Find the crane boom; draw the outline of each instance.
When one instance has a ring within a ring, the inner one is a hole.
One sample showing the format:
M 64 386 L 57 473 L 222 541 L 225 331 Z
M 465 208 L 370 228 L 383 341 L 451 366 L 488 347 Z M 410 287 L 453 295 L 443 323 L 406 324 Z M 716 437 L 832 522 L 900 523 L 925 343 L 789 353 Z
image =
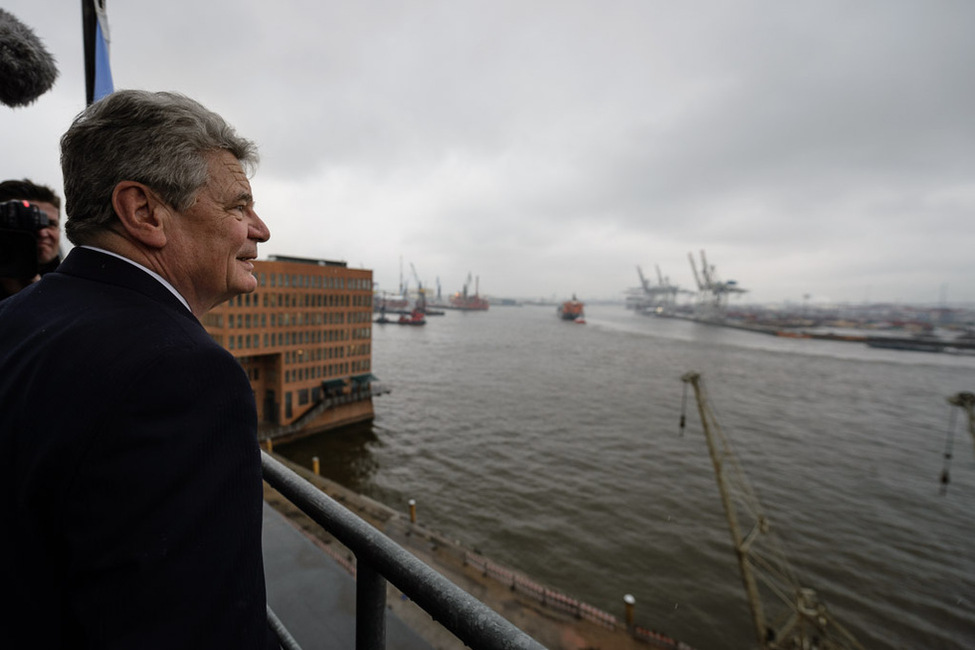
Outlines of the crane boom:
M 705 287 L 700 278 L 697 270 L 693 255 L 692 253 L 688 253 L 688 256 L 692 270 L 693 275 L 696 283 L 700 291 L 704 291 Z
M 410 267 L 415 280 L 417 284 L 417 294 L 416 309 L 422 312 L 426 312 L 426 292 L 421 281 L 414 264 L 410 261 Z
M 638 264 L 637 267 L 638 275 L 640 279 L 641 285 L 644 291 L 649 291 L 649 284 L 644 275 L 641 268 Z
M 709 265 L 706 259 L 705 251 L 702 249 L 700 252 L 702 268 L 702 272 L 706 286 L 714 290 L 717 280 L 715 273 L 715 269 L 713 265 Z
M 423 286 L 419 276 L 413 263 L 410 261 L 410 266 L 413 276 L 417 283 L 418 291 L 423 292 Z
M 782 650 L 796 648 L 819 648 L 823 650 L 838 648 L 863 648 L 853 636 L 834 619 L 813 590 L 800 585 L 786 558 L 782 544 L 775 534 L 726 437 L 708 403 L 701 375 L 696 372 L 688 372 L 680 379 L 693 388 L 707 443 L 753 620 L 754 631 L 760 648 L 768 650 Z M 744 535 L 743 521 L 751 527 Z M 681 424 L 683 428 L 685 420 L 682 415 Z

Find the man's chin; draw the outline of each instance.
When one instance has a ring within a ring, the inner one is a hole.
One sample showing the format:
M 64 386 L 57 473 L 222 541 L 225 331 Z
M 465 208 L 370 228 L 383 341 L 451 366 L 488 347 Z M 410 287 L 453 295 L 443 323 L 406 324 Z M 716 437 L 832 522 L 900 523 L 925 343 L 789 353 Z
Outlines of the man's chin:
M 234 289 L 236 289 L 235 294 L 250 293 L 254 292 L 256 290 L 258 283 L 256 277 L 249 274 L 244 278 L 242 278 L 235 284 Z

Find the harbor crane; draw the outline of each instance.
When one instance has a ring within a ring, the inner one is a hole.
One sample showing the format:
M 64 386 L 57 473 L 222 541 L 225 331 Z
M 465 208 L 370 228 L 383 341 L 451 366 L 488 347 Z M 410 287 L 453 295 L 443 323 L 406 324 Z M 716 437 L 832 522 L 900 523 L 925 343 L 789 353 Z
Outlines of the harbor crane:
M 968 428 L 975 444 L 975 393 L 969 392 L 961 392 L 946 399 L 950 405 L 959 407 L 966 413 L 968 422 Z
M 680 379 L 693 388 L 700 416 L 745 589 L 759 647 L 763 650 L 863 649 L 854 636 L 837 622 L 813 589 L 801 585 L 786 557 L 783 544 L 777 537 L 708 402 L 701 374 L 689 371 Z M 687 419 L 682 412 L 681 431 Z
M 631 309 L 638 312 L 646 312 L 650 310 L 651 300 L 649 296 L 650 286 L 643 274 L 641 267 L 638 265 L 636 267 L 640 281 L 640 287 L 632 288 L 626 291 L 625 305 L 627 309 Z
M 660 270 L 659 265 L 655 265 L 658 282 L 655 286 L 645 277 L 641 267 L 637 265 L 637 270 L 640 281 L 640 287 L 630 290 L 627 300 L 627 307 L 645 313 L 672 309 L 676 302 L 676 298 L 679 293 L 688 293 L 677 286 L 670 283 L 669 278 L 664 277 Z
M 645 277 L 640 266 L 638 265 L 636 266 L 641 285 L 641 287 L 645 293 L 649 293 L 651 290 L 651 286 L 649 282 Z
M 702 317 L 712 320 L 723 320 L 729 295 L 747 293 L 746 289 L 740 288 L 735 280 L 721 281 L 718 277 L 714 266 L 708 264 L 704 250 L 700 250 L 701 270 L 699 275 L 693 255 L 688 253 L 691 267 L 699 292 L 699 312 Z
M 958 407 L 966 413 L 968 424 L 968 429 L 975 444 L 975 393 L 969 392 L 962 392 L 946 398 L 949 405 Z M 947 486 L 950 480 L 949 473 L 949 468 L 952 457 L 953 436 L 954 424 L 954 411 L 952 411 L 952 422 L 949 427 L 946 448 L 944 455 L 945 463 L 941 476 L 941 495 L 947 494 Z
M 413 263 L 410 261 L 410 267 L 417 285 L 417 296 L 416 309 L 422 312 L 426 310 L 426 296 L 427 290 L 425 290 L 419 276 Z

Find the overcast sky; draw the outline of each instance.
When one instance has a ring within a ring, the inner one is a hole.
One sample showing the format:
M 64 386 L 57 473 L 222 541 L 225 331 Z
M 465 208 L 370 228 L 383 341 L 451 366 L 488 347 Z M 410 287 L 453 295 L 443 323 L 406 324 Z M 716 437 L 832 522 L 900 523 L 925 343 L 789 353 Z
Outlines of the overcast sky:
M 252 181 L 258 210 L 273 234 L 260 253 L 333 259 L 373 270 L 380 289 L 397 290 L 401 274 L 414 285 L 411 263 L 427 287 L 457 292 L 471 273 L 485 294 L 511 297 L 618 298 L 638 283 L 636 266 L 655 279 L 655 264 L 675 283 L 694 288 L 688 253 L 705 250 L 719 277 L 750 289 L 743 302 L 810 301 L 975 302 L 975 2 L 934 0 L 833 2 L 608 0 L 375 1 L 281 0 L 108 0 L 114 87 L 182 91 L 219 113 L 260 147 L 262 162 Z M 24 109 L 0 106 L 3 143 L 0 178 L 25 177 L 61 188 L 57 140 L 84 105 L 81 11 L 78 0 L 5 0 L 2 6 L 34 30 L 58 60 L 60 75 L 55 88 Z

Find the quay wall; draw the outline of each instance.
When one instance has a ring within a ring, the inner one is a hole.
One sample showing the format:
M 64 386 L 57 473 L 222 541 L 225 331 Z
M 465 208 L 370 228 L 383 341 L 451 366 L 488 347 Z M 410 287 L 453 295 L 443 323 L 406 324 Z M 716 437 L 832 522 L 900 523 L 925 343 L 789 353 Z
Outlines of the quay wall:
M 594 648 L 613 648 L 619 650 L 644 650 L 651 647 L 666 650 L 693 650 L 688 646 L 649 627 L 636 624 L 632 610 L 626 611 L 621 605 L 621 618 L 542 585 L 523 574 L 494 562 L 455 540 L 427 528 L 417 520 L 415 509 L 401 512 L 342 486 L 276 454 L 277 459 L 440 573 L 496 611 L 551 650 L 588 650 Z M 265 500 L 308 536 L 326 553 L 354 576 L 355 559 L 352 553 L 270 487 L 265 484 Z M 461 650 L 465 646 L 389 584 L 387 602 L 397 616 L 440 650 Z

